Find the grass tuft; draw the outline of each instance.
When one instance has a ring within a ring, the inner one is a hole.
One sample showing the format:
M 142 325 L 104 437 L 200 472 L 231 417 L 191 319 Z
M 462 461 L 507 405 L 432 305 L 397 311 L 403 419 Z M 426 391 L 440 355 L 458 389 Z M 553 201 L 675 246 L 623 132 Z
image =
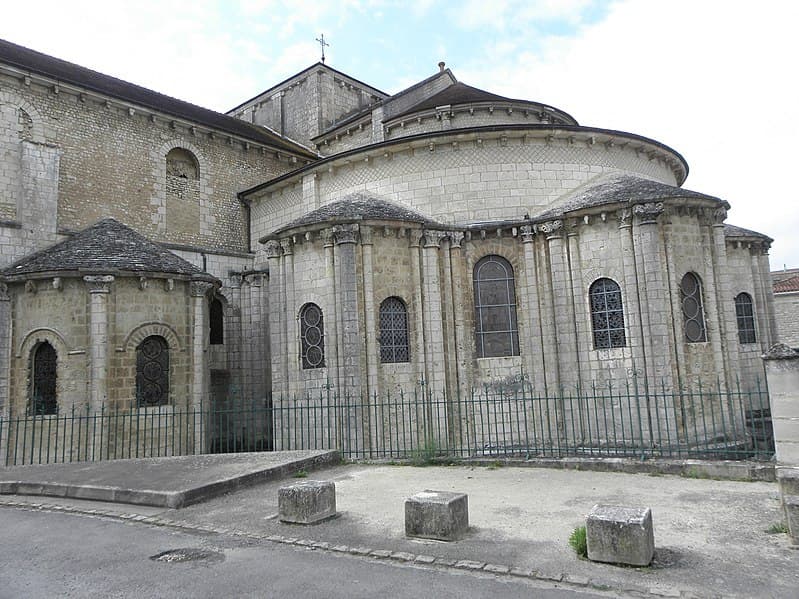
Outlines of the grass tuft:
M 579 526 L 573 530 L 569 538 L 569 545 L 572 547 L 579 557 L 583 558 L 587 558 L 587 551 L 586 526 Z

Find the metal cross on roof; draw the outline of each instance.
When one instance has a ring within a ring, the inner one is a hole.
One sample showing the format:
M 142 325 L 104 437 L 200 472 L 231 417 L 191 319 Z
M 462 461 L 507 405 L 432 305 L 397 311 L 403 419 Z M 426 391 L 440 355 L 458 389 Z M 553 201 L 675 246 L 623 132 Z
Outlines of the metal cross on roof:
M 316 38 L 315 41 L 319 42 L 321 47 L 321 62 L 324 63 L 325 61 L 325 53 L 324 49 L 326 46 L 329 47 L 329 45 L 324 39 L 324 34 L 320 34 L 320 38 Z

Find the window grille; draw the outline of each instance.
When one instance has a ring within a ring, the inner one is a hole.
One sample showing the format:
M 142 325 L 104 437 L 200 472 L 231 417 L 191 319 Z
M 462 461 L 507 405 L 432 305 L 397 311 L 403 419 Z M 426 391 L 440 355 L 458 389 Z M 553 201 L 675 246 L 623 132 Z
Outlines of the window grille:
M 592 321 L 594 345 L 594 349 L 603 349 L 623 347 L 626 345 L 622 299 L 620 288 L 616 282 L 607 278 L 601 278 L 594 282 L 589 289 L 589 298 Z
M 301 354 L 302 369 L 310 369 L 321 368 L 325 366 L 324 359 L 324 338 L 323 317 L 321 309 L 313 303 L 308 303 L 300 310 Z
M 684 275 L 680 284 L 680 288 L 684 321 L 684 326 L 685 338 L 688 343 L 707 342 L 707 338 L 705 318 L 703 306 L 701 281 L 697 275 L 689 272 Z
M 50 415 L 57 414 L 57 353 L 51 344 L 45 341 L 37 345 L 33 352 L 32 411 L 34 415 Z
M 409 362 L 409 343 L 407 309 L 405 303 L 397 297 L 389 297 L 381 303 L 379 311 L 379 324 L 380 334 L 379 338 L 380 350 L 380 362 L 385 363 L 392 363 Z
M 144 339 L 136 349 L 136 399 L 139 407 L 147 407 L 167 405 L 169 401 L 169 349 L 166 340 L 160 336 L 154 335 Z
M 736 316 L 739 339 L 740 344 L 750 344 L 756 342 L 756 337 L 754 316 L 753 303 L 751 296 L 746 293 L 741 293 L 735 297 L 735 304 Z
M 513 268 L 509 262 L 500 256 L 490 255 L 479 260 L 474 268 L 473 277 L 474 286 L 476 347 L 478 358 L 519 355 L 519 344 Z

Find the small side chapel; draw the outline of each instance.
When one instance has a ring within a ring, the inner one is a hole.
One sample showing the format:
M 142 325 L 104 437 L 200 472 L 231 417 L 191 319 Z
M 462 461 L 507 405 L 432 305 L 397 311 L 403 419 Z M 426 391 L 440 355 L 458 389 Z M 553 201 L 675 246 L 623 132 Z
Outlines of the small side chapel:
M 0 39 L 0 415 L 162 406 L 286 402 L 332 390 L 339 397 L 375 398 L 423 386 L 430 392 L 453 398 L 479 387 L 512 388 L 522 383 L 542 394 L 637 376 L 675 390 L 718 379 L 724 387 L 753 385 L 762 372 L 761 354 L 777 340 L 768 263 L 769 236 L 727 223 L 728 202 L 684 187 L 689 165 L 677 151 L 643 135 L 582 125 L 566 111 L 538 101 L 505 97 L 462 83 L 443 62 L 433 74 L 396 94 L 387 94 L 320 61 L 222 115 Z

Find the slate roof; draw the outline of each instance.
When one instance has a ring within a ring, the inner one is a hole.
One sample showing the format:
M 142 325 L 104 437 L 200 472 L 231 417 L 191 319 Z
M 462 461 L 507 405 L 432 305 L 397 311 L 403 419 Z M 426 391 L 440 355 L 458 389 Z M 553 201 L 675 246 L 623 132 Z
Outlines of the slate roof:
M 458 105 L 483 102 L 510 102 L 538 106 L 544 106 L 540 103 L 524 100 L 507 98 L 460 82 L 456 82 L 439 92 L 425 99 L 398 115 L 393 115 L 391 119 L 401 118 L 406 115 L 447 105 Z M 558 111 L 572 120 L 572 124 L 577 124 L 576 120 L 562 112 Z
M 273 147 L 311 158 L 318 157 L 308 149 L 267 129 L 151 90 L 36 51 L 14 44 L 5 40 L 0 40 L 0 61 L 25 71 L 41 75 L 91 91 L 199 124 Z
M 582 209 L 611 204 L 620 203 L 634 204 L 680 198 L 707 200 L 718 202 L 723 202 L 715 197 L 674 186 L 631 175 L 621 175 L 588 188 L 567 199 L 561 204 L 537 216 L 537 218 L 547 218 Z
M 262 238 L 262 242 L 285 231 L 301 227 L 322 224 L 349 223 L 357 221 L 401 221 L 439 227 L 443 225 L 411 209 L 366 193 L 354 193 L 314 210 L 278 229 L 271 234 Z
M 1 274 L 6 277 L 56 272 L 71 272 L 112 274 L 116 272 L 133 272 L 164 273 L 190 276 L 203 279 L 214 280 L 212 276 L 180 257 L 112 218 L 107 218 L 52 246 L 24 258 L 3 270 Z
M 773 239 L 761 233 L 751 230 L 725 223 L 724 228 L 725 237 L 755 237 L 771 241 L 773 241 Z

